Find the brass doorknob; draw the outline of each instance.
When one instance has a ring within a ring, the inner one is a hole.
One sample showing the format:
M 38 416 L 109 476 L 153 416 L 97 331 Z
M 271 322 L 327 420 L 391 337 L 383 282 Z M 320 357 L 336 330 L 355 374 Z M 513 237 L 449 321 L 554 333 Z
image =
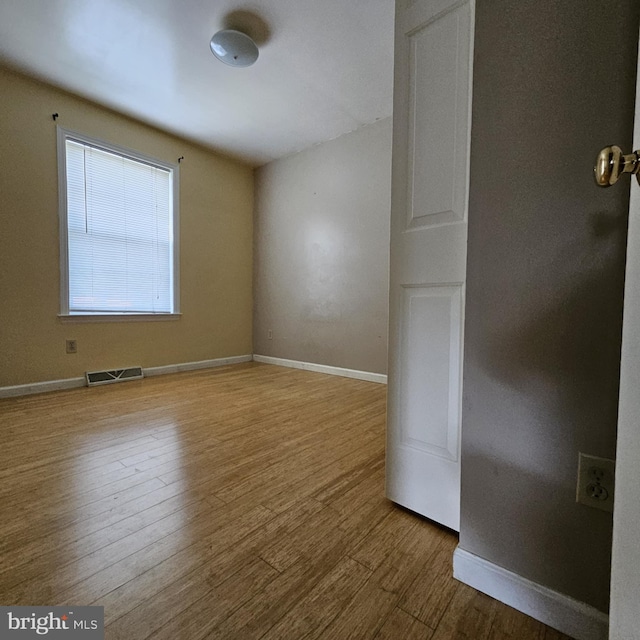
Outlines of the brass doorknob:
M 635 151 L 630 154 L 624 155 L 620 147 L 613 145 L 602 149 L 598 155 L 594 169 L 594 175 L 597 184 L 602 187 L 608 187 L 616 183 L 623 173 L 635 174 L 640 185 L 640 151 Z

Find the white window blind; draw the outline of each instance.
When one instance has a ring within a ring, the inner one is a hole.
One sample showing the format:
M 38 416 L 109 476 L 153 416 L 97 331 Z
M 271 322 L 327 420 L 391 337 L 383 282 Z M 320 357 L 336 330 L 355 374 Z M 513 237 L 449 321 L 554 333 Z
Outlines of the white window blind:
M 65 136 L 67 264 L 68 314 L 150 314 L 174 312 L 174 246 L 173 171 L 170 167 L 157 165 Z

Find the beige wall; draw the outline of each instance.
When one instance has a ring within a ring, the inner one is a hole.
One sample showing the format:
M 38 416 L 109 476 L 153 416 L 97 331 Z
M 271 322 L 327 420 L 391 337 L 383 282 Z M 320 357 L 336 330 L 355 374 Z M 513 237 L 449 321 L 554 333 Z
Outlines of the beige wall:
M 606 3 L 546 0 L 477 0 L 471 153 L 462 443 L 461 548 L 520 575 L 604 611 L 608 610 L 612 514 L 575 503 L 578 451 L 609 458 L 615 456 L 620 344 L 629 180 L 605 191 L 596 187 L 591 169 L 599 149 L 613 143 L 631 149 L 639 6 L 636 0 L 613 0 Z
M 0 152 L 3 160 L 0 180 L 0 386 L 76 377 L 89 370 L 135 365 L 148 367 L 251 353 L 253 175 L 250 168 L 209 151 L 39 83 L 0 69 Z M 184 155 L 180 170 L 180 218 L 181 318 L 175 321 L 84 324 L 62 324 L 59 320 L 59 261 L 56 129 L 51 113 L 59 113 L 58 123 L 62 126 L 172 162 Z M 78 354 L 65 354 L 65 339 L 77 339 Z
M 391 122 L 389 118 L 292 156 L 269 163 L 256 171 L 255 257 L 254 280 L 254 350 L 257 354 L 378 373 L 386 373 L 387 356 L 388 272 L 391 160 Z

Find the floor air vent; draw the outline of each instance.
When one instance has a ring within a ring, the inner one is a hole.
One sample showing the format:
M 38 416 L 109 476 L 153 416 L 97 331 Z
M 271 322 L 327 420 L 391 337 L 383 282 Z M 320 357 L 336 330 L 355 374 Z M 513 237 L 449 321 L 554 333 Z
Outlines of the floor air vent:
M 104 371 L 86 372 L 87 386 L 93 386 L 118 382 L 135 379 L 143 379 L 142 367 L 131 367 L 125 369 Z

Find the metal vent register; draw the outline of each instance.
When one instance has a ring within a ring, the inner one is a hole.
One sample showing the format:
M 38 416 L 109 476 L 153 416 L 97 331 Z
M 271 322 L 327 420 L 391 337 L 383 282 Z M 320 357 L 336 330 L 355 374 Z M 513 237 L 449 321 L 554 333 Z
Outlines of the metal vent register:
M 143 379 L 143 374 L 142 369 L 140 366 L 116 370 L 110 370 L 90 372 L 86 372 L 87 386 L 94 386 L 119 382 L 135 379 Z

